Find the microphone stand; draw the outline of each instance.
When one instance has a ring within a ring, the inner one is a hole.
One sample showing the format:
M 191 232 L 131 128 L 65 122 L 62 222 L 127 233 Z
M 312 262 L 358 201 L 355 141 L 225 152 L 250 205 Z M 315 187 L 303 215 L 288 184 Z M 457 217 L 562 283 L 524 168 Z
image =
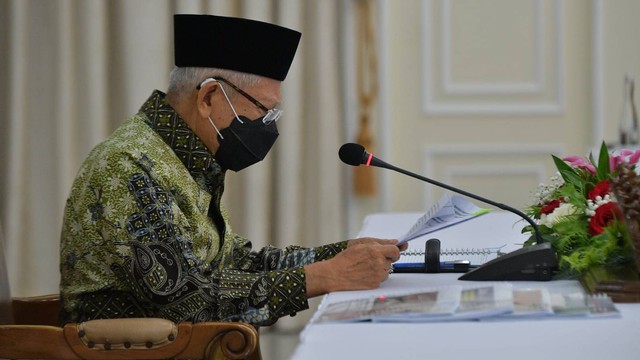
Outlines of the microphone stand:
M 394 166 L 375 157 L 365 151 L 362 158 L 365 165 L 386 168 L 469 197 L 513 213 L 519 216 L 530 224 L 534 231 L 537 244 L 527 246 L 492 260 L 462 275 L 458 280 L 474 280 L 483 281 L 512 280 L 547 281 L 552 279 L 553 270 L 558 266 L 556 253 L 549 243 L 543 243 L 537 224 L 529 217 L 517 209 L 485 198 Z

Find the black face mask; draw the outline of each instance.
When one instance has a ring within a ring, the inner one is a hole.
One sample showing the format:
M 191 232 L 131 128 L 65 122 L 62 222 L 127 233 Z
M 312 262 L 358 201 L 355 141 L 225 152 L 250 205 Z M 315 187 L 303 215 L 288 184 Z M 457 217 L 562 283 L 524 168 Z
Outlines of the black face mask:
M 220 130 L 218 137 L 219 146 L 214 157 L 222 168 L 231 170 L 237 172 L 258 162 L 263 160 L 275 142 L 279 134 L 276 126 L 276 122 L 274 121 L 267 125 L 263 123 L 262 118 L 251 120 L 243 116 L 239 116 L 240 122 L 236 117 L 227 128 Z

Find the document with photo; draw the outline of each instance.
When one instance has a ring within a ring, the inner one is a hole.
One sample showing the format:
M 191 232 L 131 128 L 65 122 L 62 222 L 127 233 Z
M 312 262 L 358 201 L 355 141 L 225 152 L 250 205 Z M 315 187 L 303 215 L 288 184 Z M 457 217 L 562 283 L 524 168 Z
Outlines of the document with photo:
M 348 322 L 385 320 L 390 321 L 404 321 L 409 318 L 420 318 L 446 316 L 451 316 L 456 310 L 459 304 L 461 290 L 461 286 L 450 286 L 446 287 L 403 293 L 376 296 L 331 303 L 319 308 L 314 321 L 319 323 L 326 322 Z

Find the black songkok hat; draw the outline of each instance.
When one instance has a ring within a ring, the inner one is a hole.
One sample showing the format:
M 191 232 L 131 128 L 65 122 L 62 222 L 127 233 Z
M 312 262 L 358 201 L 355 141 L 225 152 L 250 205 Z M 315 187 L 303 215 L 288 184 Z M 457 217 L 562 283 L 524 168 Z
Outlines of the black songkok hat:
M 273 24 L 252 20 L 237 18 L 208 15 L 174 15 L 174 33 L 175 65 L 179 67 L 208 67 L 225 69 L 254 74 L 282 81 L 284 80 L 291 65 L 301 36 L 299 32 Z

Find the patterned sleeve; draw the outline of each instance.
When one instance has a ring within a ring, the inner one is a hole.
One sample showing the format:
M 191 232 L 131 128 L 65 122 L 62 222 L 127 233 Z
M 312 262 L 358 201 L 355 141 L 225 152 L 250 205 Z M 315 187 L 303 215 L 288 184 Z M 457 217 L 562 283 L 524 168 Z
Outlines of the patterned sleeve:
M 294 315 L 299 311 L 307 309 L 306 282 L 304 266 L 320 260 L 324 260 L 332 257 L 346 247 L 347 241 L 313 248 L 304 248 L 297 246 L 289 246 L 283 250 L 270 246 L 265 247 L 257 251 L 252 251 L 250 242 L 234 234 L 231 246 L 232 260 L 225 265 L 220 267 L 221 275 L 219 284 L 221 293 L 229 294 L 228 299 L 233 299 L 232 293 L 241 293 L 243 288 L 247 290 L 247 303 L 243 305 L 240 299 L 231 300 L 235 309 L 245 308 L 248 310 L 231 316 L 229 319 L 263 325 L 272 324 L 280 317 L 288 315 Z
M 251 251 L 251 242 L 239 236 L 234 234 L 233 239 L 234 247 L 233 251 L 234 255 L 233 263 L 239 268 L 252 271 L 266 271 L 289 268 L 307 265 L 317 261 L 326 260 L 331 258 L 346 248 L 348 242 L 346 241 L 310 248 L 306 248 L 295 245 L 291 245 L 283 249 L 278 248 L 271 246 L 264 247 L 258 251 Z

